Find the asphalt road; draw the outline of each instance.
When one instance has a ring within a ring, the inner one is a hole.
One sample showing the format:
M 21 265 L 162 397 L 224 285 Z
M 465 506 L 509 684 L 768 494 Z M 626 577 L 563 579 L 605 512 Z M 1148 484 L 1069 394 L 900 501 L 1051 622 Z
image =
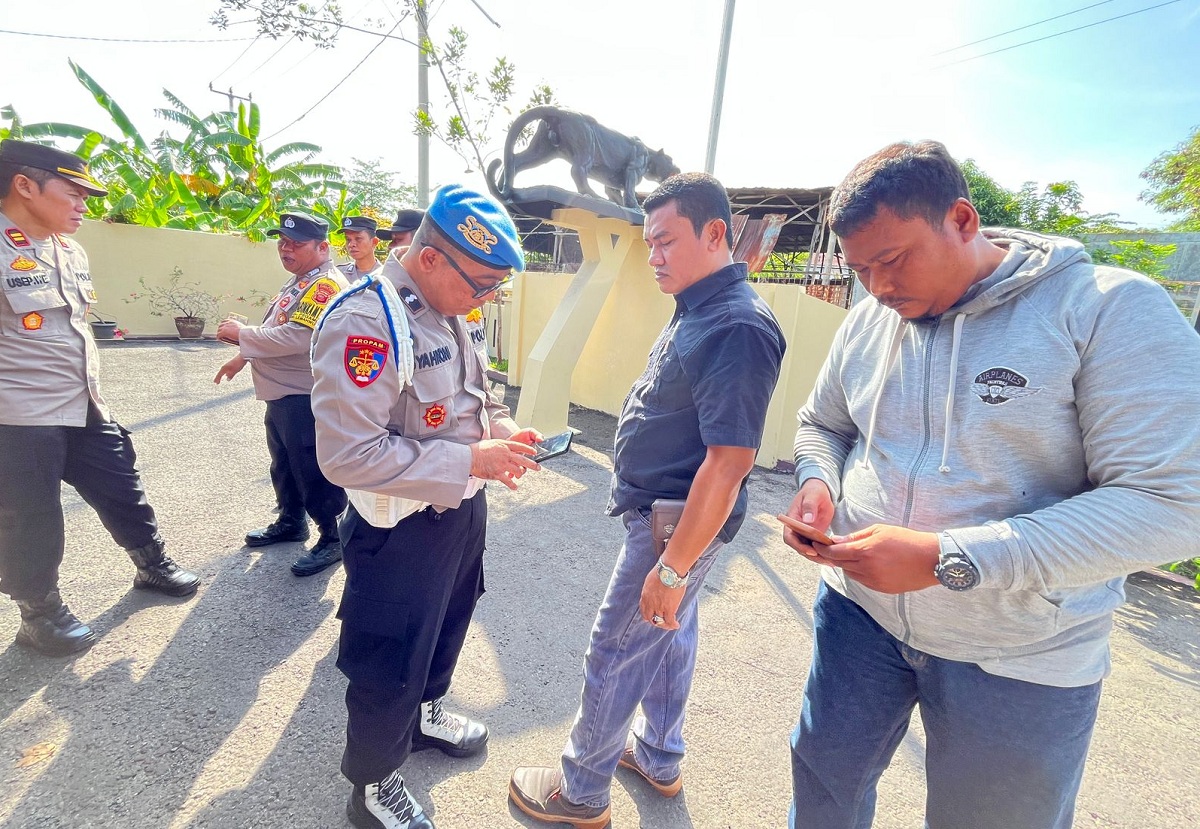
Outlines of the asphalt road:
M 131 589 L 132 565 L 72 490 L 64 488 L 68 546 L 60 584 L 68 604 L 100 632 L 98 645 L 75 659 L 48 659 L 9 645 L 19 622 L 15 605 L 0 600 L 0 826 L 174 829 L 181 827 L 292 829 L 348 826 L 342 813 L 349 786 L 340 776 L 344 681 L 335 666 L 340 569 L 300 580 L 288 572 L 299 545 L 245 549 L 241 536 L 273 518 L 260 404 L 253 400 L 248 377 L 214 387 L 212 377 L 230 351 L 213 343 L 123 343 L 102 350 L 103 388 L 119 419 L 133 431 L 145 480 L 173 556 L 203 574 L 204 585 L 192 600 L 159 600 Z M 487 721 L 493 733 L 486 755 L 458 762 L 433 751 L 414 755 L 404 770 L 410 786 L 441 829 L 532 826 L 506 802 L 507 777 L 516 764 L 554 764 L 578 702 L 582 655 L 620 540 L 619 522 L 602 516 L 611 466 L 612 417 L 578 409 L 570 420 L 583 431 L 572 452 L 524 479 L 518 493 L 492 487 L 487 584 L 451 693 L 452 707 Z M 689 746 L 683 794 L 668 802 L 621 771 L 613 788 L 614 827 L 669 829 L 784 827 L 790 786 L 787 736 L 795 719 L 811 646 L 809 611 L 818 574 L 784 547 L 773 517 L 792 497 L 789 477 L 756 472 L 751 483 L 751 518 L 709 576 L 701 606 L 701 650 L 686 730 Z M 1187 588 L 1138 577 L 1129 586 L 1129 603 L 1117 613 L 1114 659 L 1079 803 L 1076 827 L 1168 829 L 1200 825 L 1195 769 L 1200 768 L 1200 602 Z M 923 738 L 917 720 L 881 783 L 876 828 L 921 826 Z

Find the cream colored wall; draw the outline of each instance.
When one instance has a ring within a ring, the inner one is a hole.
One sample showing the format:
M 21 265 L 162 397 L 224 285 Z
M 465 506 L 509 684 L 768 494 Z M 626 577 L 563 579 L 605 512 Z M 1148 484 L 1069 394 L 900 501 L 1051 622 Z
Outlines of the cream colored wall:
M 674 300 L 660 292 L 648 268 L 642 275 L 618 278 L 573 374 L 570 401 L 614 415 L 618 414 L 631 385 L 642 372 L 654 340 L 672 313 Z M 788 343 L 779 383 L 769 409 L 763 443 L 756 463 L 772 469 L 779 460 L 791 462 L 796 412 L 808 397 L 837 329 L 847 311 L 807 295 L 801 286 L 761 284 L 753 286 L 775 312 Z M 529 352 L 573 278 L 568 274 L 527 273 L 519 276 L 513 289 L 512 318 L 506 322 L 510 382 L 519 386 Z
M 173 317 L 152 317 L 145 301 L 127 303 L 122 300 L 141 290 L 138 280 L 144 276 L 148 283 L 166 282 L 176 265 L 183 271 L 185 282 L 194 280 L 214 295 L 230 295 L 221 305 L 222 313 L 240 313 L 254 323 L 261 321 L 263 306 L 251 300 L 251 290 L 256 289 L 269 299 L 290 276 L 281 267 L 274 243 L 257 243 L 238 236 L 85 221 L 75 238 L 88 253 L 91 272 L 98 298 L 93 310 L 134 335 L 176 335 Z M 217 321 L 209 320 L 205 332 L 209 337 L 215 333 Z M 239 302 L 238 296 L 251 301 Z

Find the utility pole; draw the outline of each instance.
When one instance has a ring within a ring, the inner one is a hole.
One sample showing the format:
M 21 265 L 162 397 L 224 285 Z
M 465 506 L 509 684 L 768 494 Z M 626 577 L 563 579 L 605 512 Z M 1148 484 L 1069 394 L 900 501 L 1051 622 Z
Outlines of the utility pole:
M 428 25 L 426 0 L 415 0 L 418 37 L 418 60 L 417 69 L 418 91 L 418 111 L 427 115 L 429 111 L 428 60 L 426 51 L 428 40 Z M 429 206 L 429 136 L 423 132 L 418 135 L 418 167 L 417 200 L 418 207 L 423 209 Z
M 722 36 L 718 57 L 718 61 L 706 156 L 705 171 L 710 174 L 714 173 L 716 150 L 721 118 L 734 12 L 735 0 L 726 0 L 723 19 Z
M 234 112 L 234 100 L 245 101 L 248 103 L 252 102 L 252 93 L 246 96 L 235 95 L 231 86 L 227 92 L 220 91 L 214 88 L 210 81 L 209 90 L 213 93 L 226 96 L 228 100 L 228 112 Z

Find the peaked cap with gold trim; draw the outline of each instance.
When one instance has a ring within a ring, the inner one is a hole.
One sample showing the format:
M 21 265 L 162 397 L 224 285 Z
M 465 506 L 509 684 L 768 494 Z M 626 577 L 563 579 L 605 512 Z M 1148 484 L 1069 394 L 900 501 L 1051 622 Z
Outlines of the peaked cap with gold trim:
M 76 155 L 45 145 L 5 138 L 0 144 L 0 163 L 9 163 L 49 171 L 79 186 L 91 195 L 98 196 L 105 196 L 108 192 L 90 176 L 86 162 Z

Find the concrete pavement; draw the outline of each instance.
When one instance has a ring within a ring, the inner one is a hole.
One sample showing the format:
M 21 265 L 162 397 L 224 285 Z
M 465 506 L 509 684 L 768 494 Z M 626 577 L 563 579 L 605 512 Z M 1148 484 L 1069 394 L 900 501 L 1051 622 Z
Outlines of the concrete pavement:
M 133 567 L 74 492 L 66 488 L 67 548 L 61 590 L 74 611 L 98 630 L 101 640 L 90 652 L 69 660 L 38 657 L 9 644 L 19 622 L 15 605 L 0 600 L 0 827 L 273 828 L 348 827 L 342 814 L 348 786 L 338 772 L 344 724 L 344 681 L 335 668 L 340 569 L 299 580 L 287 570 L 300 545 L 244 549 L 243 534 L 272 520 L 261 405 L 253 400 L 248 377 L 214 387 L 212 377 L 231 351 L 211 343 L 122 343 L 102 349 L 102 387 L 122 423 L 133 430 L 141 467 L 173 556 L 203 574 L 205 584 L 192 600 L 158 600 L 131 588 Z M 458 762 L 433 751 L 415 754 L 404 769 L 409 784 L 441 829 L 531 826 L 506 800 L 507 776 L 516 764 L 554 764 L 577 706 L 583 649 L 620 540 L 619 522 L 605 517 L 613 418 L 579 409 L 570 422 L 583 430 L 574 451 L 524 479 L 518 493 L 491 487 L 487 585 L 451 692 L 452 707 L 488 721 L 493 733 L 487 755 Z M 790 478 L 756 471 L 751 484 L 751 518 L 709 576 L 701 606 L 701 650 L 686 732 L 689 742 L 682 795 L 667 802 L 621 771 L 613 788 L 614 827 L 722 829 L 785 826 L 789 794 L 788 735 L 796 716 L 811 645 L 809 612 L 818 573 L 784 547 L 774 518 L 792 497 Z M 1200 707 L 1200 601 L 1186 588 L 1137 577 L 1117 618 L 1114 657 L 1077 813 L 1076 827 L 1172 829 L 1200 824 L 1195 771 L 1200 765 L 1195 723 Z M 881 784 L 876 828 L 921 826 L 923 739 L 917 719 Z

